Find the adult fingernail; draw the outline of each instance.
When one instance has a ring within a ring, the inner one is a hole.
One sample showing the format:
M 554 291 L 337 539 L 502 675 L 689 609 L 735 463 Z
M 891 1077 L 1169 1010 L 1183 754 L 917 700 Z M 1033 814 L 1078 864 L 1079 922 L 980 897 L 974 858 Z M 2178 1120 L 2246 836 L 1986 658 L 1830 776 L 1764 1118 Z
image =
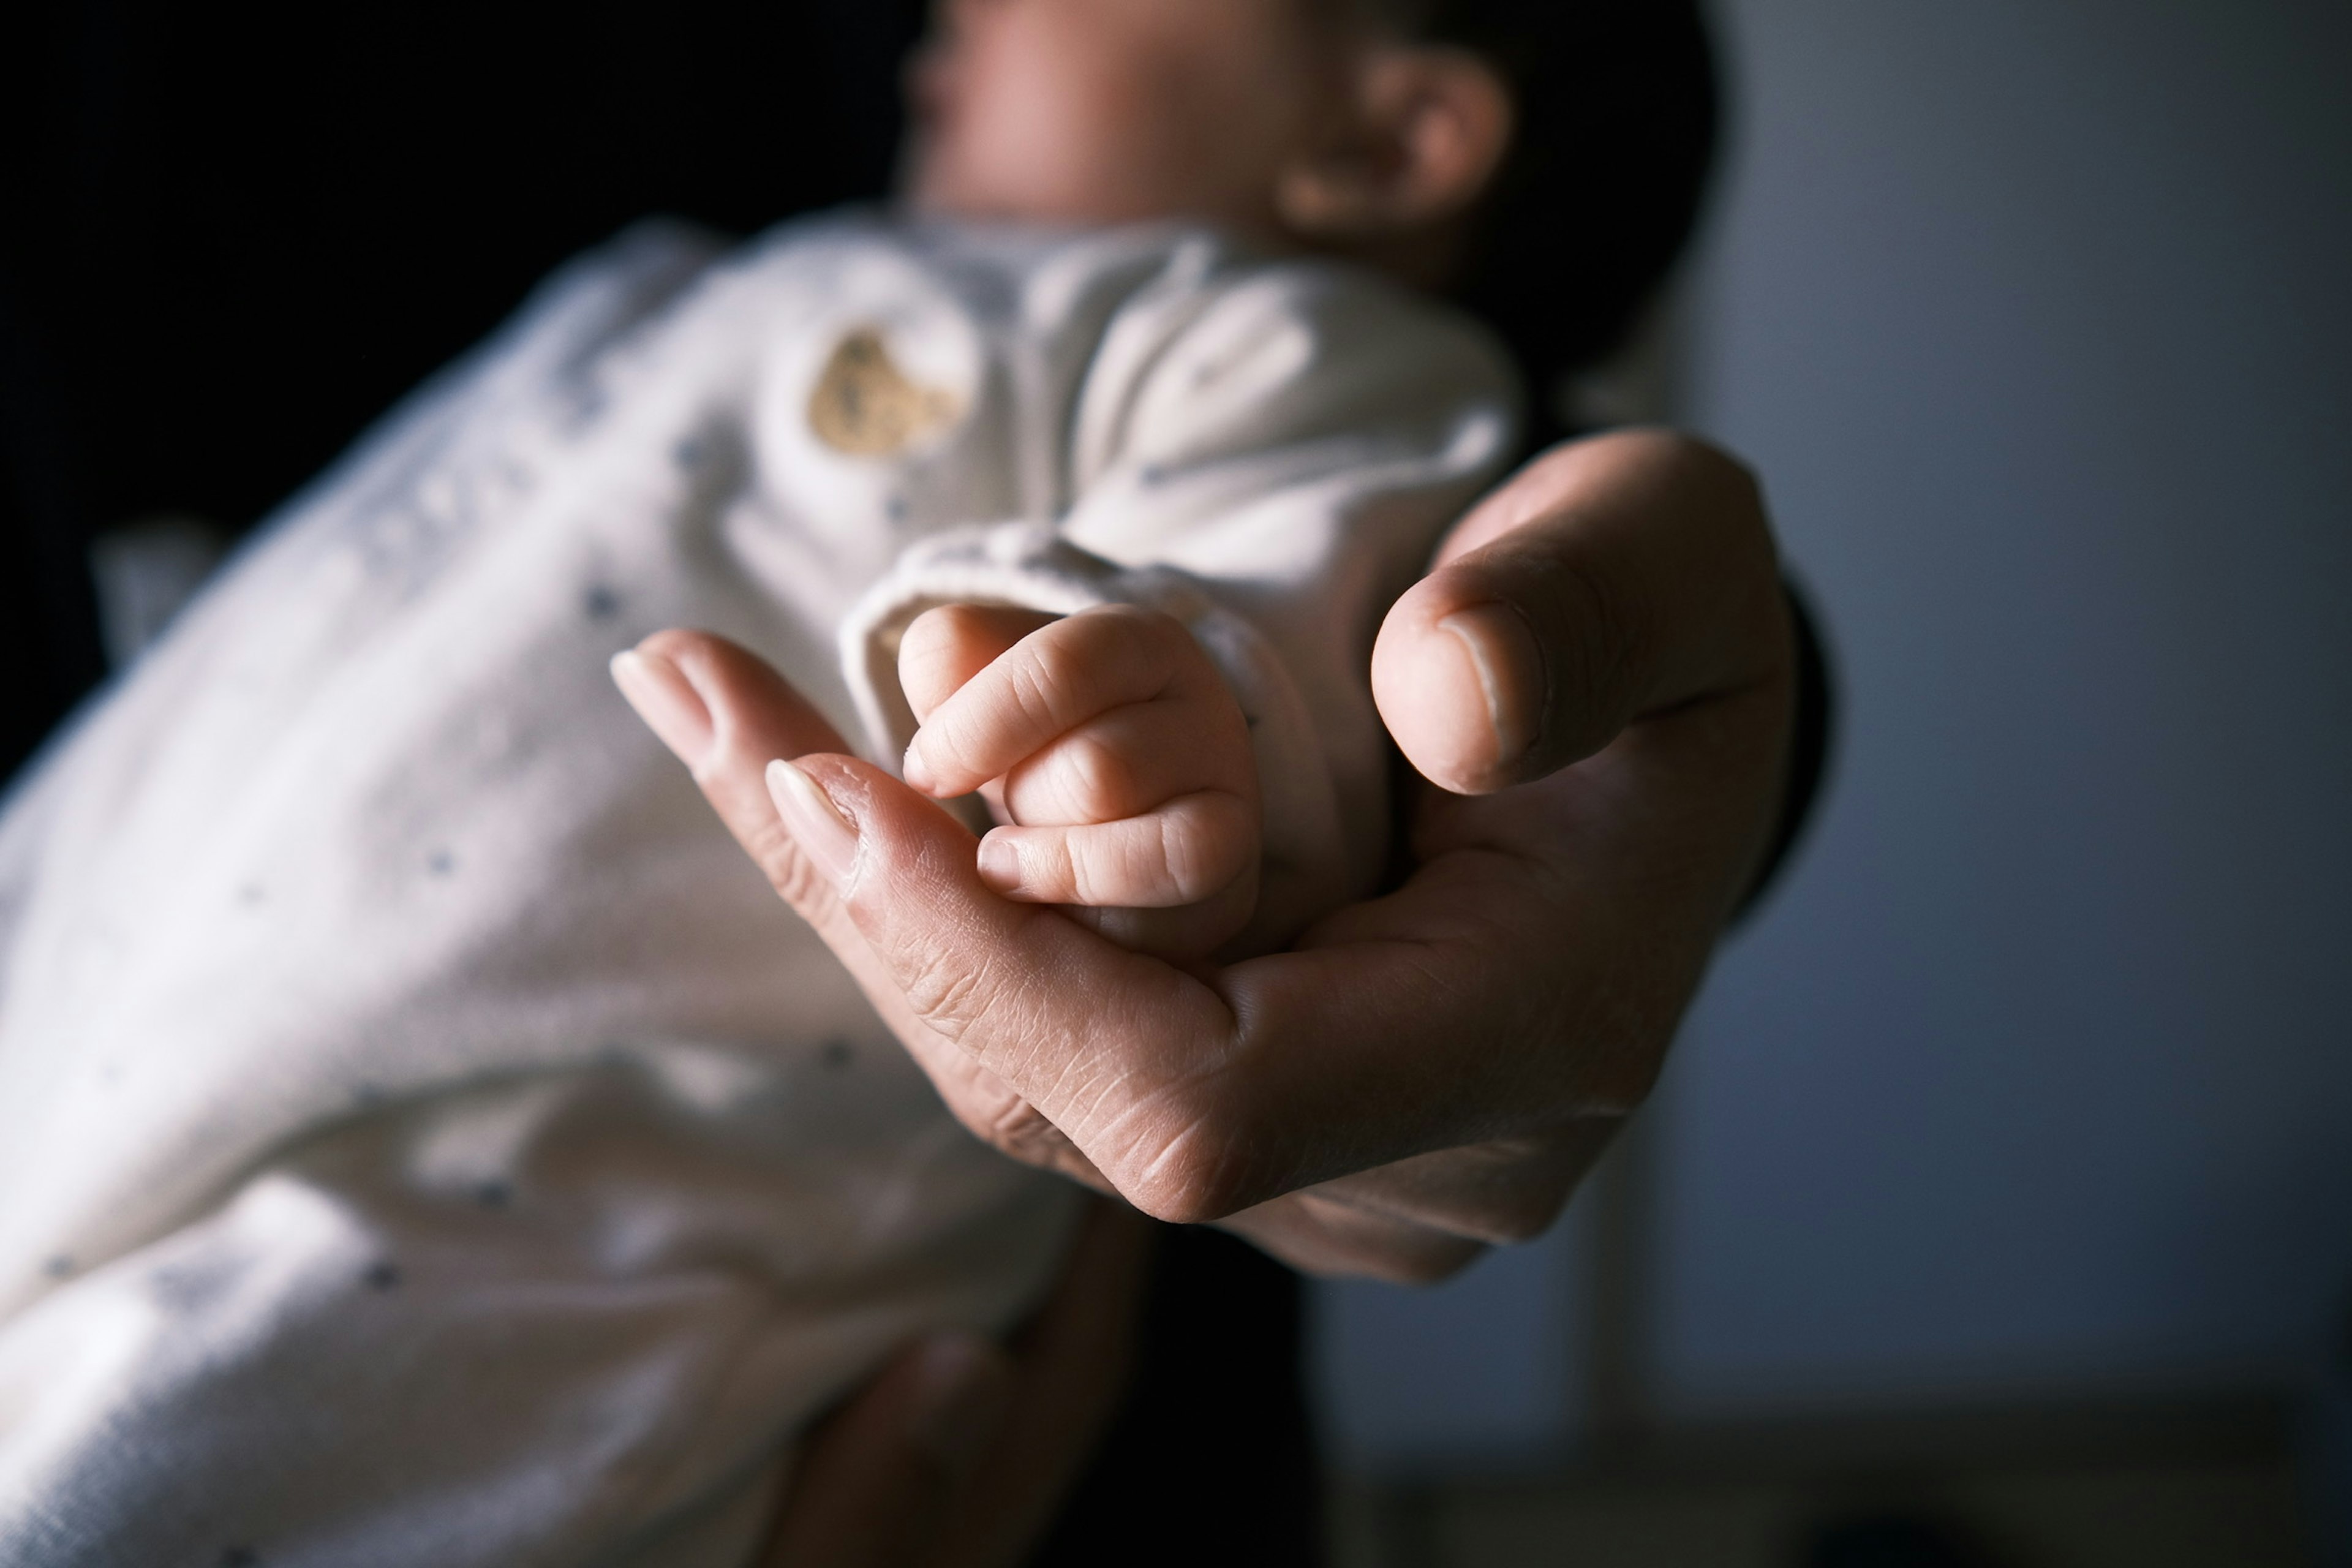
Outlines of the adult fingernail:
M 950 1471 L 968 1470 L 1000 1428 L 1008 1411 L 1008 1393 L 1001 1352 L 974 1336 L 950 1333 L 935 1336 L 922 1348 L 908 1418 L 908 1433 L 914 1443 Z
M 621 693 L 650 730 L 689 768 L 700 768 L 716 742 L 715 728 L 708 708 L 677 664 L 660 654 L 632 649 L 614 655 L 610 665 L 612 676 Z
M 1020 894 L 1024 882 L 1024 868 L 1017 846 L 1011 838 L 997 831 L 992 831 L 982 837 L 978 851 L 977 869 L 982 881 L 1001 896 L 1011 898 Z
M 1480 687 L 1495 737 L 1497 764 L 1517 761 L 1532 747 L 1538 737 L 1542 684 L 1542 658 L 1528 626 L 1515 607 L 1496 601 L 1458 611 L 1441 619 L 1436 625 L 1454 637 L 1465 650 Z
M 771 761 L 765 775 L 769 792 L 786 828 L 799 847 L 836 886 L 846 880 L 855 866 L 859 837 L 854 825 L 810 773 L 786 760 Z

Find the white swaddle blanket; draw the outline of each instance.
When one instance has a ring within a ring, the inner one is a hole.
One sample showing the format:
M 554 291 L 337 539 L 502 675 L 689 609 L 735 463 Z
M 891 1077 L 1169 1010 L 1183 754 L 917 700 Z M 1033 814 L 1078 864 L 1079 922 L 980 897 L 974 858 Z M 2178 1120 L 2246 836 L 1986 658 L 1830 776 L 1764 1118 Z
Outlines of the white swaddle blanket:
M 560 273 L 502 335 L 426 388 L 268 529 L 34 769 L 0 819 L 0 1564 L 247 1565 L 740 1564 L 793 1431 L 911 1333 L 1008 1324 L 1048 1281 L 1076 1207 L 1073 1190 L 990 1152 L 958 1128 L 823 946 L 772 893 L 608 682 L 607 658 L 662 626 L 702 626 L 759 649 L 877 759 L 894 763 L 909 724 L 891 660 L 898 628 L 928 604 L 978 597 L 1064 612 L 1115 599 L 1158 604 L 1186 618 L 1225 669 L 1255 725 L 1271 857 L 1337 896 L 1380 857 L 1385 751 L 1363 674 L 1381 609 L 1419 570 L 1435 533 L 1508 453 L 1514 394 L 1500 353 L 1444 310 L 1341 268 L 1253 260 L 1184 229 L 1054 235 L 845 216 L 788 226 L 730 256 L 686 229 L 647 226 Z

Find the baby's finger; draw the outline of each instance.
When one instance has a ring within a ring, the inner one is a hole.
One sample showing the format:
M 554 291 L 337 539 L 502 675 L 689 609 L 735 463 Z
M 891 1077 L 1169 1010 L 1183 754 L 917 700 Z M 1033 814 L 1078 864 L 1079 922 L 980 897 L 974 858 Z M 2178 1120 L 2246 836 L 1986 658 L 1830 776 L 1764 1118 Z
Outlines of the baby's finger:
M 1045 612 L 1006 605 L 953 604 L 927 611 L 909 625 L 900 637 L 898 672 L 901 688 L 918 721 L 928 721 L 932 711 L 981 671 L 1035 631 L 1059 618 Z
M 982 879 L 1001 895 L 1015 900 L 1110 908 L 1164 909 L 1198 903 L 1223 890 L 1255 866 L 1258 851 L 1255 813 L 1247 802 L 1225 791 L 1202 791 L 1179 797 L 1143 816 L 1098 824 L 1061 826 L 999 826 L 981 841 L 978 864 Z
M 903 776 L 910 785 L 938 798 L 966 794 L 1008 771 L 1053 739 L 1118 706 L 1189 693 L 1198 685 L 1221 679 L 1181 625 L 1164 614 L 1128 605 L 1108 605 L 1081 612 L 1036 630 L 963 685 L 932 711 L 907 752 Z
M 1232 700 L 1215 692 L 1216 701 L 1159 701 L 1118 707 L 1048 743 L 1004 775 L 1000 803 L 1010 821 L 1031 826 L 1078 826 L 1138 816 L 1176 797 L 1213 789 L 1254 801 L 1258 795 L 1246 723 Z

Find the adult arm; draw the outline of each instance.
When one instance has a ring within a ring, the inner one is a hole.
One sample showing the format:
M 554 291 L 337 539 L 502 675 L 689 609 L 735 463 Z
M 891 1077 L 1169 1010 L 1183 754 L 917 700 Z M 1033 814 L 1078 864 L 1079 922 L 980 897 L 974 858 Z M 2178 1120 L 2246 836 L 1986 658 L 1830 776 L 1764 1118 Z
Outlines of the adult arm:
M 1070 1173 L 1171 1221 L 1221 1221 L 1301 1268 L 1414 1279 L 1443 1276 L 1490 1244 L 1538 1235 L 1650 1085 L 1718 933 L 1764 857 L 1789 773 L 1794 649 L 1769 530 L 1755 484 L 1735 462 L 1687 437 L 1638 431 L 1572 443 L 1538 458 L 1462 522 L 1431 574 L 1388 614 L 1373 668 L 1383 719 L 1418 770 L 1460 794 L 1427 789 L 1412 807 L 1411 877 L 1394 891 L 1322 920 L 1286 952 L 1223 967 L 1178 968 L 1115 947 L 1049 910 L 1005 903 L 978 882 L 969 832 L 883 772 L 851 759 L 808 704 L 743 649 L 696 633 L 661 633 L 624 663 L 623 683 L 772 882 L 842 957 L 966 1125 L 1014 1155 Z

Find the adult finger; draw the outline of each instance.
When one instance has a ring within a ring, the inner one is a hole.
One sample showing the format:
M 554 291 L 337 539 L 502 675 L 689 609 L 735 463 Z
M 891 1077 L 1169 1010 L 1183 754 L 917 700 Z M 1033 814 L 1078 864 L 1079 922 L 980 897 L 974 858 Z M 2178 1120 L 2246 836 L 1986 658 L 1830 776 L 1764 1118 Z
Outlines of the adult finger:
M 828 880 L 813 876 L 797 845 L 780 829 L 761 774 L 768 759 L 847 749 L 831 724 L 768 664 L 723 637 L 675 628 L 655 634 L 611 661 L 615 684 L 641 718 L 687 766 L 731 834 L 803 917 L 821 928 L 836 915 L 835 890 Z M 730 700 L 712 705 L 703 693 L 719 688 L 730 691 Z
M 1437 568 L 1391 607 L 1374 650 L 1371 683 L 1382 716 L 1402 750 L 1425 777 L 1455 793 L 1479 794 L 1540 777 L 1597 752 L 1637 717 L 1777 678 L 1786 666 L 1787 626 L 1769 525 L 1752 476 L 1735 461 L 1694 438 L 1661 431 L 1630 431 L 1574 443 L 1552 451 L 1464 519 L 1441 550 Z
M 766 780 L 769 762 L 841 743 L 814 708 L 761 658 L 724 638 L 690 630 L 656 633 L 614 662 L 614 679 L 634 706 L 688 767 L 721 820 L 788 903 L 810 923 L 852 975 L 964 1127 L 1006 1153 L 1105 1191 L 1111 1185 L 1066 1136 L 989 1067 L 928 1026 L 848 917 L 835 878 L 818 866 L 783 826 Z M 918 808 L 961 841 L 949 851 L 970 862 L 974 853 L 971 836 L 926 802 Z
M 859 951 L 885 972 L 884 990 L 929 1031 L 961 1047 L 1069 1139 L 1119 1192 L 1154 1214 L 1152 1153 L 1183 1134 L 1171 1120 L 1186 1115 L 1183 1086 L 1200 1076 L 1202 1049 L 1231 1033 L 1232 1016 L 1219 994 L 1193 975 L 1117 945 L 1049 907 L 1005 900 L 981 880 L 969 831 L 888 774 L 850 757 L 816 755 L 769 764 L 770 791 L 782 824 L 819 874 L 833 879 L 840 907 L 863 940 Z M 1119 1169 L 1103 1167 L 1102 1151 L 1117 1151 Z

